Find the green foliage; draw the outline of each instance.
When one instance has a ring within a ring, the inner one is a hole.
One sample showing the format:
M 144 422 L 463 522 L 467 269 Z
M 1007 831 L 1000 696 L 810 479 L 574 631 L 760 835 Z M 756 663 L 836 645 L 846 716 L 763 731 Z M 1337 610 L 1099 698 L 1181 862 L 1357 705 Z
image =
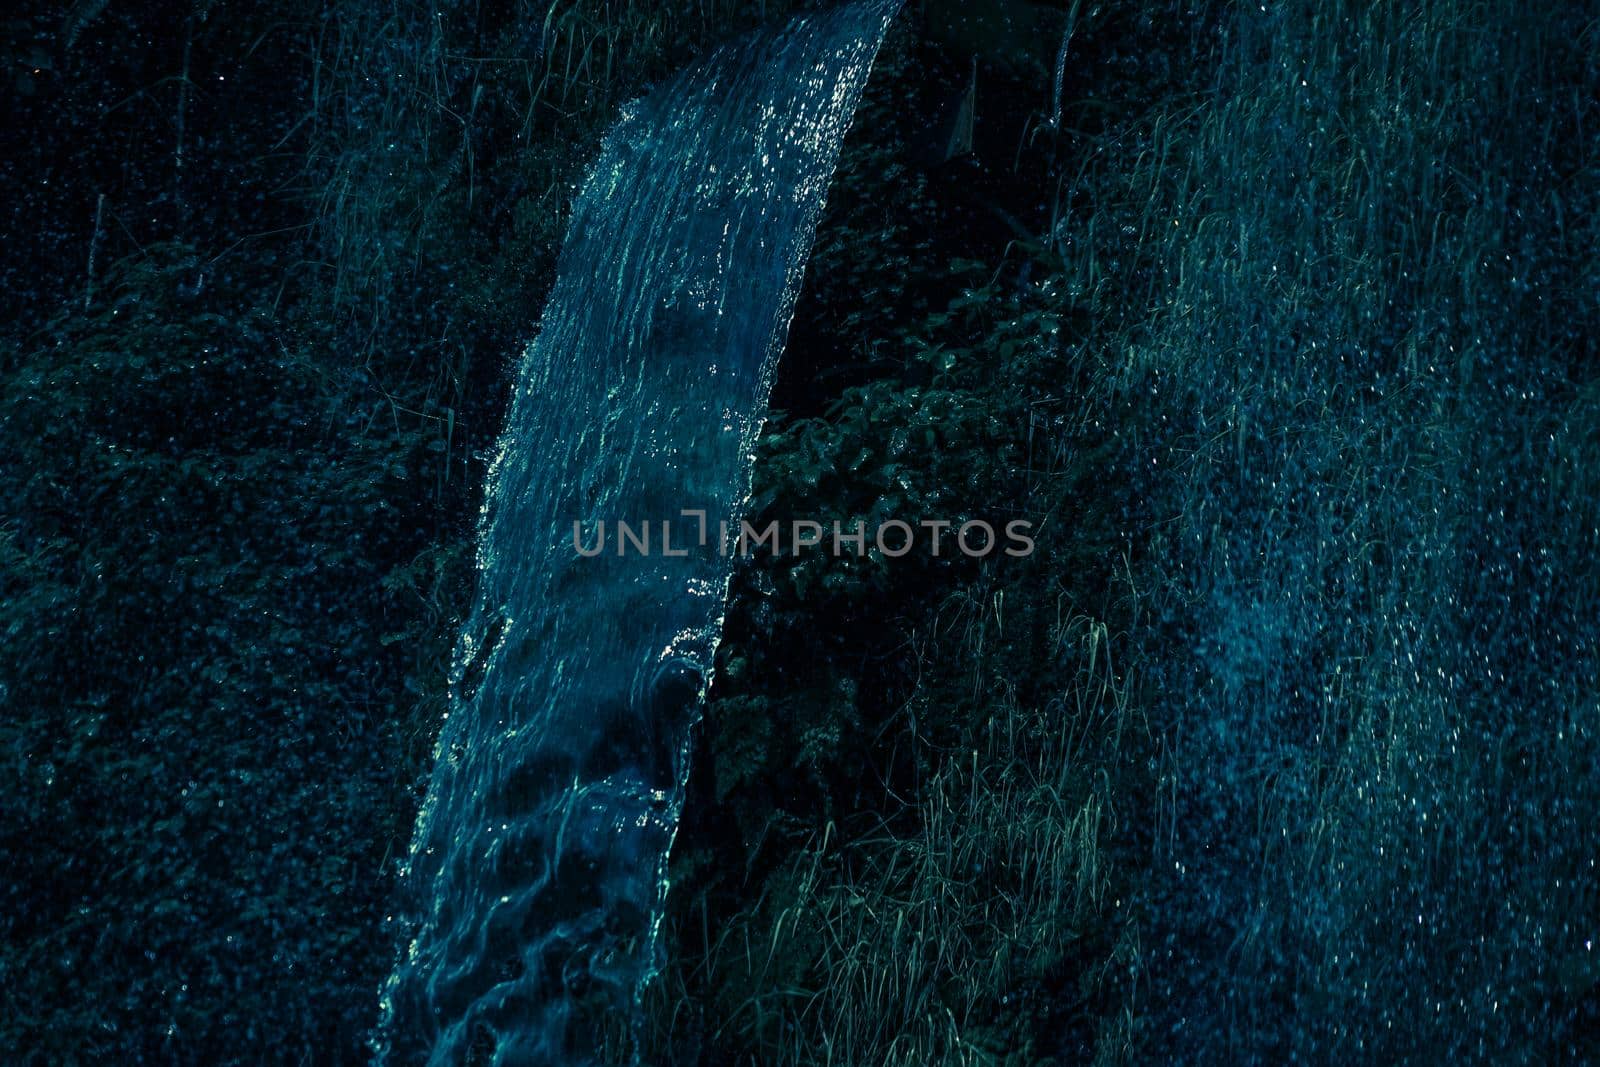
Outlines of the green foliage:
M 1030 207 L 1003 183 L 962 181 L 913 163 L 920 131 L 904 121 L 948 67 L 937 51 L 905 34 L 892 39 L 845 154 L 785 366 L 835 389 L 779 385 L 816 413 L 776 417 L 758 446 L 753 524 L 800 519 L 875 529 L 881 519 L 1030 520 L 1039 546 L 1031 558 L 968 559 L 947 542 L 945 553 L 757 555 L 737 572 L 701 754 L 674 857 L 667 971 L 652 992 L 651 1050 L 673 1063 L 1041 1063 L 1065 1048 L 1114 1062 L 1129 1033 L 1116 991 L 1136 964 L 1117 805 L 1150 789 L 1127 664 L 1112 665 L 1110 629 L 1079 613 L 1088 605 L 1126 624 L 1132 608 L 1117 574 L 1120 535 L 1139 510 L 1105 495 L 1124 449 L 1112 425 L 1137 438 L 1139 422 L 1109 410 L 1063 258 L 1045 241 L 1015 239 Z M 1030 174 L 1049 147 L 1042 144 L 1020 164 Z M 966 211 L 987 221 L 978 227 L 951 226 Z
M 407 738 L 390 709 L 439 688 L 450 640 L 437 551 L 416 561 L 432 531 L 415 526 L 403 503 L 437 462 L 430 422 L 354 434 L 336 383 L 307 353 L 313 341 L 276 323 L 260 298 L 211 279 L 187 248 L 159 245 L 109 271 L 99 307 L 60 318 L 28 347 L 10 351 L 0 407 L 7 455 L 0 467 L 6 594 L 0 653 L 8 713 L 0 727 L 0 749 L 13 754 L 19 774 L 0 849 L 9 872 L 4 907 L 5 1043 L 42 1062 L 201 1058 L 201 1051 L 320 1033 L 331 1047 L 356 1045 L 370 1020 L 349 986 L 373 988 L 386 954 L 371 936 L 392 883 L 383 855 L 407 832 Z M 373 613 L 395 631 L 386 648 Z
M 1028 516 L 1048 538 L 1055 524 L 1071 518 L 1058 510 L 1095 460 L 1094 447 L 1082 441 L 1071 464 L 1050 472 L 1047 486 L 1029 465 L 1029 404 L 1040 380 L 1058 380 L 1064 373 L 1061 339 L 1054 315 L 1036 304 L 1038 291 L 1007 299 L 993 285 L 964 291 L 942 311 L 896 339 L 905 351 L 903 377 L 846 389 L 824 416 L 782 421 L 759 442 L 753 526 L 808 517 L 825 525 L 822 549 L 760 557 L 739 579 L 759 613 L 762 647 L 776 646 L 779 660 L 827 664 L 840 674 L 803 686 L 786 671 L 730 651 L 719 706 L 719 741 L 747 751 L 749 732 L 797 731 L 790 743 L 772 742 L 769 749 L 778 767 L 815 771 L 818 759 L 859 751 L 861 721 L 854 702 L 864 669 L 851 661 L 892 656 L 904 633 L 885 643 L 883 629 L 931 617 L 951 590 L 974 581 L 981 567 L 956 549 L 953 532 L 945 531 L 938 556 L 924 548 L 897 558 L 881 552 L 871 533 L 887 520 L 988 521 L 998 529 L 1012 516 Z M 747 759 L 718 760 L 719 794 L 753 771 Z M 865 552 L 831 550 L 834 522 L 846 536 L 859 527 L 868 531 Z M 1082 526 L 1063 563 L 1077 563 L 1099 547 Z M 773 688 L 771 709 L 744 691 L 751 685 Z

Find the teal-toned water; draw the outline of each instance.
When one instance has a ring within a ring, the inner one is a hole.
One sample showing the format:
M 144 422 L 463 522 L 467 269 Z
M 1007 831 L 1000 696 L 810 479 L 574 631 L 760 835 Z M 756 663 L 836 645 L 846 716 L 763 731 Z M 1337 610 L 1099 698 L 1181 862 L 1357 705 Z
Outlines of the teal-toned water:
M 597 1027 L 625 1031 L 652 970 L 668 855 L 678 823 L 690 730 L 697 721 L 722 620 L 731 561 L 718 550 L 717 528 L 741 517 L 748 493 L 752 452 L 825 194 L 847 126 L 898 0 L 809 14 L 717 52 L 628 109 L 611 132 L 578 201 L 539 333 L 524 355 L 506 428 L 487 488 L 476 607 L 460 641 L 455 689 L 409 861 L 412 937 L 384 993 L 382 1044 L 391 1062 L 515 1064 L 590 1063 L 601 1059 Z M 652 552 L 582 558 L 574 547 L 573 522 L 652 524 Z M 681 511 L 706 512 L 707 545 L 678 543 L 698 524 Z M 660 551 L 660 526 L 673 521 L 674 553 Z

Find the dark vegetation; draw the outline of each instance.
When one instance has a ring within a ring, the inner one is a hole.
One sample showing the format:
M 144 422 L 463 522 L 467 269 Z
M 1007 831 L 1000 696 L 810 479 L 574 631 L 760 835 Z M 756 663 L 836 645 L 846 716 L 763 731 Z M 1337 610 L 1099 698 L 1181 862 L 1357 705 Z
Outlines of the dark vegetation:
M 1600 223 L 1600 22 L 1580 4 L 1073 4 L 911 3 L 887 46 L 830 198 L 759 455 L 756 508 L 770 518 L 926 516 L 1033 520 L 1039 548 L 1030 559 L 799 557 L 741 567 L 677 849 L 662 977 L 646 998 L 649 1056 L 672 1064 L 1579 1063 L 1600 1060 L 1597 673 L 1600 535 Z M 11 783 L 0 823 L 0 1043 L 18 1063 L 361 1062 L 393 946 L 386 923 L 470 586 L 476 496 L 515 355 L 538 316 L 571 198 L 616 106 L 718 39 L 796 6 L 721 2 L 133 4 L 15 5 L 0 21 L 5 326 L 0 361 L 0 744 Z M 970 146 L 958 113 L 975 84 Z

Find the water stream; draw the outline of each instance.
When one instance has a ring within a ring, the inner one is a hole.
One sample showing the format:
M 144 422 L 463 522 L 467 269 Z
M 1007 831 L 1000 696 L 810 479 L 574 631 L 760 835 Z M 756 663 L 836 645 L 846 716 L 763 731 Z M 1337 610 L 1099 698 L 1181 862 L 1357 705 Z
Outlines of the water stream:
M 605 1061 L 605 1033 L 625 1032 L 654 966 L 668 854 L 678 822 L 691 728 L 699 716 L 720 631 L 731 564 L 717 540 L 724 520 L 736 527 L 749 492 L 752 450 L 840 144 L 898 0 L 881 0 L 805 15 L 718 51 L 623 112 L 578 199 L 537 338 L 527 347 L 485 497 L 477 604 L 460 640 L 452 701 L 408 863 L 411 940 L 383 994 L 382 1050 L 390 1063 L 579 1064 Z M 620 520 L 651 529 L 650 551 L 581 556 L 574 543 L 574 521 L 590 532 Z M 700 523 L 682 512 L 705 512 L 706 544 L 683 538 Z M 662 522 L 674 524 L 670 556 L 659 542 Z

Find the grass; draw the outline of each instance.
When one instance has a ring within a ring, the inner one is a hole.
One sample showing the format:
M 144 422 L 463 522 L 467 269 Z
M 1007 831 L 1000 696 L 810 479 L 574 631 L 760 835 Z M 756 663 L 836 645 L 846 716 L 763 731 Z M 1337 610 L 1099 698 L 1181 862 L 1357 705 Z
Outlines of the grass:
M 1027 396 L 1071 449 L 1075 433 L 1101 427 L 1120 442 L 1083 506 L 1114 517 L 1136 498 L 1149 514 L 1118 520 L 1128 564 L 1115 645 L 1136 686 L 1093 664 L 1093 625 L 1079 620 L 1050 631 L 1080 666 L 1066 679 L 1000 628 L 992 575 L 963 588 L 963 630 L 928 642 L 965 672 L 919 685 L 900 744 L 927 745 L 930 772 L 872 823 L 822 827 L 760 899 L 674 960 L 656 997 L 674 1049 L 741 1047 L 755 1063 L 813 1064 L 1149 1062 L 1567 1062 L 1595 1054 L 1600 980 L 1592 949 L 1597 894 L 1592 827 L 1600 822 L 1600 685 L 1596 379 L 1596 21 L 1578 8 L 1438 0 L 1378 6 L 1293 0 L 1227 6 L 1151 42 L 1144 61 L 1186 72 L 1135 104 L 1067 97 L 1052 222 L 1040 242 L 1058 319 L 1074 324 L 1063 382 Z M 1130 28 L 1101 16 L 1079 26 L 1074 48 Z M 914 724 L 954 720 L 959 741 L 931 743 Z
M 1110 773 L 1125 757 L 1122 738 L 1144 732 L 1126 677 L 1116 670 L 1107 625 L 1063 606 L 1048 640 L 1071 687 L 1049 704 L 1026 703 L 1004 692 L 985 703 L 972 748 L 941 759 L 914 802 L 853 830 L 830 822 L 792 857 L 770 896 L 703 943 L 692 975 L 672 974 L 655 996 L 681 996 L 691 984 L 743 991 L 706 1019 L 693 1019 L 680 998 L 670 1028 L 709 1026 L 708 1047 L 741 1045 L 764 1064 L 1016 1064 L 1033 1062 L 1027 1025 L 1018 1023 L 1019 1010 L 1051 1012 L 1046 990 L 1085 942 L 1114 938 L 1105 967 L 1122 966 L 1133 949 L 1126 927 L 1127 901 L 1117 896 L 1107 844 L 1119 820 Z M 963 670 L 982 675 L 985 641 L 1007 640 L 1005 616 L 992 605 L 969 600 L 950 621 Z M 1086 1017 L 1064 1020 L 1064 1026 L 1115 1031 L 1119 1024 Z M 1085 975 L 1080 1010 L 1100 975 Z
M 1596 250 L 1565 221 L 1593 209 L 1594 141 L 1585 137 L 1596 67 L 1573 43 L 1594 32 L 1575 11 L 1443 2 L 1365 9 L 1307 1 L 1234 11 L 1215 100 L 1148 158 L 1165 161 L 1133 180 L 1151 191 L 1138 253 L 1162 270 L 1147 319 L 1131 337 L 1113 388 L 1162 396 L 1157 409 L 1186 430 L 1151 459 L 1174 474 L 1165 492 L 1174 520 L 1149 556 L 1188 646 L 1157 651 L 1172 701 L 1152 719 L 1179 742 L 1173 763 L 1188 810 L 1154 870 L 1193 865 L 1189 886 L 1155 923 L 1223 954 L 1180 976 L 1151 971 L 1173 1000 L 1148 1007 L 1156 1021 L 1184 1009 L 1222 1019 L 1207 1054 L 1429 1062 L 1488 1056 L 1496 1062 L 1545 1062 L 1572 1053 L 1592 1004 L 1593 976 L 1552 978 L 1582 947 L 1597 901 L 1580 842 L 1595 818 L 1595 683 L 1593 536 L 1573 514 L 1593 507 L 1564 490 L 1585 466 L 1568 442 L 1592 388 L 1594 303 L 1567 280 Z

